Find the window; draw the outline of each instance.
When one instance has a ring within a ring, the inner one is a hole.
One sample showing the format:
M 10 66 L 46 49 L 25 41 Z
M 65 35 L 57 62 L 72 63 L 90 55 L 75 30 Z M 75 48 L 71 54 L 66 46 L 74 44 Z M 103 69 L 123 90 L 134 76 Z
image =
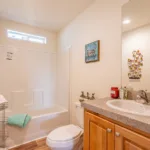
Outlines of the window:
M 26 33 L 15 31 L 11 30 L 7 30 L 7 34 L 8 38 L 10 38 L 14 39 L 27 41 L 34 42 L 42 44 L 46 44 L 47 42 L 47 41 L 46 37 L 39 36 Z

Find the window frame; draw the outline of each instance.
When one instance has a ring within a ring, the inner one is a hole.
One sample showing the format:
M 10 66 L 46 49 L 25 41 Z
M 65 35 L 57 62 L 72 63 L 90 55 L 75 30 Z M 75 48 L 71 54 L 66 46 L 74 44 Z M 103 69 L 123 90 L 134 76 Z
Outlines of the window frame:
M 47 44 L 47 38 L 43 36 L 36 35 L 28 33 L 16 31 L 14 30 L 7 29 L 7 37 L 12 39 L 26 41 L 34 43 L 45 44 Z

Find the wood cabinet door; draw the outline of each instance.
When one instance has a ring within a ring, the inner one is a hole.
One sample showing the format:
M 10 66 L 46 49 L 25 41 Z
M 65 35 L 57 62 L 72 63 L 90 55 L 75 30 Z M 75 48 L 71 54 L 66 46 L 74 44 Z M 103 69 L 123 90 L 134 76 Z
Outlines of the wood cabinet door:
M 85 111 L 84 118 L 84 150 L 114 150 L 114 138 L 115 140 L 114 133 L 114 124 L 95 115 Z
M 124 128 L 117 125 L 115 125 L 115 150 L 150 150 L 150 139 L 141 135 L 136 133 Z

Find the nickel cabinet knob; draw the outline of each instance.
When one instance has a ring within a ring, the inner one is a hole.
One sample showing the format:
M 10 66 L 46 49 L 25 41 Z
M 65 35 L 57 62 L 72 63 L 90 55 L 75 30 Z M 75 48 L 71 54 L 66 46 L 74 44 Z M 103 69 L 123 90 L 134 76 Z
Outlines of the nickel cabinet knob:
M 114 134 L 118 137 L 121 135 L 119 134 L 121 133 L 117 132 Z
M 112 131 L 112 129 L 108 128 L 107 131 L 109 133 L 113 132 Z

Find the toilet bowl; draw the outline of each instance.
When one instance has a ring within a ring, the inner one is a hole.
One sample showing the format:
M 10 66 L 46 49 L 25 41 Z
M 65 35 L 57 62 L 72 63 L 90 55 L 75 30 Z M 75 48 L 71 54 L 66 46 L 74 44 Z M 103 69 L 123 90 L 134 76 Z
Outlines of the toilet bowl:
M 76 119 L 79 126 L 74 125 L 72 124 L 60 127 L 55 129 L 51 132 L 48 134 L 46 142 L 48 146 L 49 146 L 51 150 L 82 150 L 83 144 L 83 127 L 84 125 L 83 120 L 84 110 L 81 106 L 81 104 L 82 103 L 78 102 L 73 103 L 75 104 Z
M 78 150 L 82 149 L 82 143 L 83 143 L 82 141 L 83 129 L 79 127 L 72 124 L 66 126 L 64 126 L 57 128 L 50 133 L 47 137 L 46 144 L 47 142 L 47 144 L 51 149 L 52 150 Z

